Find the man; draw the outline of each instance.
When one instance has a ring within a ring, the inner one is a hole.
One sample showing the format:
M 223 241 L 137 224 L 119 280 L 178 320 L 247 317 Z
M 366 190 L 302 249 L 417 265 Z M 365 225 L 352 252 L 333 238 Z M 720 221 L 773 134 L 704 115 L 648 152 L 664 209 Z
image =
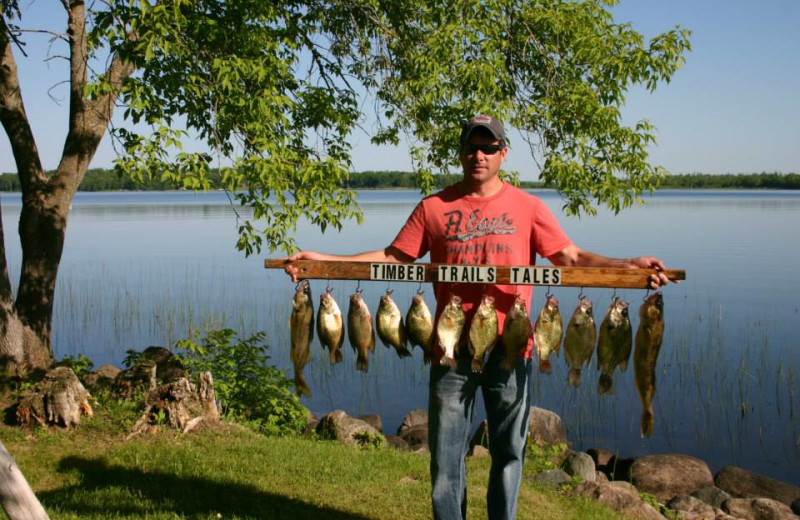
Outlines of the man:
M 653 289 L 668 282 L 662 261 L 653 257 L 614 259 L 582 250 L 570 241 L 550 211 L 541 200 L 502 181 L 497 174 L 508 152 L 506 135 L 502 124 L 491 116 L 479 115 L 467 121 L 462 128 L 459 157 L 463 168 L 463 180 L 421 201 L 393 242 L 385 249 L 344 256 L 309 252 L 296 253 L 289 260 L 335 260 L 410 263 L 429 252 L 431 263 L 510 265 L 534 265 L 537 254 L 560 266 L 654 268 L 658 272 L 649 278 Z M 431 367 L 429 395 L 429 440 L 430 444 L 433 512 L 436 519 L 466 518 L 466 456 L 477 388 L 481 387 L 489 426 L 489 444 L 492 461 L 487 494 L 489 519 L 512 519 L 515 515 L 531 405 L 528 382 L 531 374 L 530 345 L 518 357 L 514 370 L 509 372 L 500 367 L 502 348 L 495 348 L 481 373 L 472 372 L 464 332 L 455 369 L 434 359 Z M 435 287 L 437 319 L 453 293 L 460 297 L 467 317 L 465 332 L 484 294 L 494 296 L 500 335 L 506 315 L 518 293 L 530 308 L 532 286 L 437 283 Z M 297 269 L 287 265 L 286 272 L 296 279 Z

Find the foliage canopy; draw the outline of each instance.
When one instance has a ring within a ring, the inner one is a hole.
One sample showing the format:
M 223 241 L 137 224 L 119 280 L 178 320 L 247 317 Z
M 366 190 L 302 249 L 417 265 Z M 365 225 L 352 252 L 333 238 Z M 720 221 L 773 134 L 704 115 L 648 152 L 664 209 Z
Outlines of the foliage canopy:
M 249 254 L 262 248 L 291 250 L 297 219 L 305 218 L 324 229 L 361 216 L 352 191 L 342 188 L 351 168 L 351 135 L 361 127 L 378 144 L 409 143 L 419 186 L 426 192 L 433 188 L 432 174 L 457 172 L 456 146 L 461 121 L 477 113 L 489 113 L 522 133 L 541 169 L 540 178 L 562 193 L 568 213 L 593 212 L 597 202 L 618 211 L 636 201 L 640 193 L 655 188 L 665 171 L 648 163 L 646 148 L 655 141 L 654 129 L 645 119 L 629 127 L 622 124 L 620 112 L 628 88 L 639 83 L 651 90 L 672 77 L 689 49 L 689 31 L 677 27 L 647 41 L 628 24 L 615 23 L 609 10 L 617 0 L 393 0 L 305 1 L 133 0 L 92 3 L 86 13 L 90 70 L 84 93 L 91 100 L 113 93 L 125 119 L 110 130 L 120 153 L 116 169 L 139 179 L 155 177 L 195 189 L 209 188 L 208 172 L 220 168 L 225 187 L 236 192 L 237 201 L 254 209 L 254 220 L 241 220 L 238 247 Z M 19 16 L 15 0 L 2 0 L 2 15 L 12 20 Z M 202 142 L 201 152 L 183 149 L 189 140 Z M 119 73 L 116 62 L 124 64 L 130 73 Z

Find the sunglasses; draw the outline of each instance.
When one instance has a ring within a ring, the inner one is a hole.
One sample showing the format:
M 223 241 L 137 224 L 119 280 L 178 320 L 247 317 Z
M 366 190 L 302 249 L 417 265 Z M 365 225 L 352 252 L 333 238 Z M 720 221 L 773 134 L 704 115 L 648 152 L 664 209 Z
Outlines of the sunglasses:
M 493 155 L 503 149 L 505 145 L 487 144 L 476 144 L 467 142 L 463 144 L 461 149 L 463 154 L 470 155 L 474 155 L 477 151 L 481 151 L 485 155 Z

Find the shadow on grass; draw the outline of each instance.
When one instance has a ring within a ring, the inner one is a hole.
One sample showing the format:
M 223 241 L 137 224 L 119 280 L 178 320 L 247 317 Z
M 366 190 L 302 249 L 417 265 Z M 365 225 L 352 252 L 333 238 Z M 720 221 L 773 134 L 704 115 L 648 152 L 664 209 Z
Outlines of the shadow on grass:
M 209 479 L 192 477 L 187 478 L 157 471 L 143 471 L 120 466 L 108 465 L 102 458 L 90 459 L 78 457 L 66 457 L 60 462 L 59 471 L 78 471 L 82 482 L 78 485 L 41 493 L 39 497 L 44 504 L 57 507 L 59 511 L 85 517 L 101 518 L 120 515 L 140 518 L 160 512 L 177 514 L 190 518 L 212 517 L 217 514 L 222 518 L 285 519 L 368 520 L 364 516 L 319 506 L 288 497 L 259 490 L 253 486 L 215 481 Z

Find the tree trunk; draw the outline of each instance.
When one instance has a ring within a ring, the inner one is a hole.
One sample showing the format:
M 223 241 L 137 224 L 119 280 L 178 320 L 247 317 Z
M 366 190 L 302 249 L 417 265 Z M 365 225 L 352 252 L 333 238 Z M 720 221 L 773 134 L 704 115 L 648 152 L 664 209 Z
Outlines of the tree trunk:
M 2 500 L 2 506 L 10 520 L 49 520 L 49 517 L 31 489 L 26 479 L 1 441 L 0 442 L 0 500 Z

